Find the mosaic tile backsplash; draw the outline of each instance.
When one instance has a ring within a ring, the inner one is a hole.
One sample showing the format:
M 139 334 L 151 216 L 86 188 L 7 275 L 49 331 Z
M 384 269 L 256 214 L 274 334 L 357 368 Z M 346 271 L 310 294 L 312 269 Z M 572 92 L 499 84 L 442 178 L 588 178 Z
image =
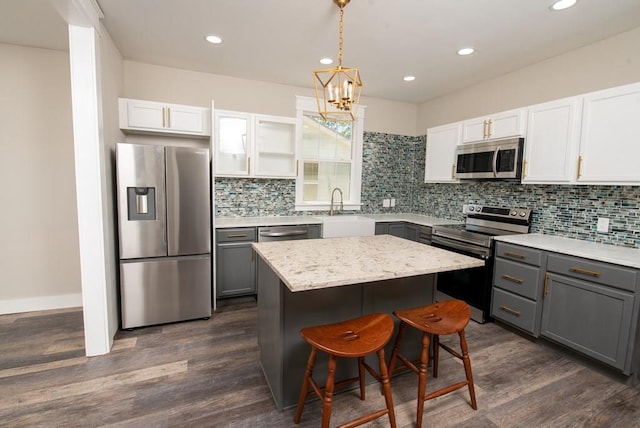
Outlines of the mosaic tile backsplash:
M 617 245 L 640 248 L 640 186 L 582 186 L 560 185 L 524 185 L 506 182 L 466 182 L 455 184 L 424 184 L 425 146 L 425 137 L 410 137 L 379 133 L 365 133 L 363 149 L 362 213 L 414 213 L 458 220 L 463 220 L 462 205 L 469 203 L 489 205 L 521 206 L 533 209 L 531 231 Z M 295 180 L 281 180 L 229 178 L 216 178 L 216 216 L 263 216 L 308 214 L 295 211 Z M 596 232 L 597 217 L 610 217 L 610 233 L 605 234 Z M 382 208 L 382 201 L 386 198 L 396 198 L 396 208 Z

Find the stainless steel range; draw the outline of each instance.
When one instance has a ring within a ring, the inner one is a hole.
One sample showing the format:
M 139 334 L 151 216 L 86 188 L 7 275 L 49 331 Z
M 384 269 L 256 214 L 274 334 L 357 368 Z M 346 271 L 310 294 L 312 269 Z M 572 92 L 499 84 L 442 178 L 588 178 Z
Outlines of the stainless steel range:
M 468 205 L 466 223 L 462 224 L 434 226 L 432 232 L 432 245 L 434 246 L 485 260 L 485 267 L 449 272 L 439 273 L 437 277 L 436 300 L 443 300 L 454 298 L 464 300 L 470 305 L 472 314 L 471 318 L 480 323 L 484 323 L 490 319 L 490 308 L 493 266 L 493 236 L 529 233 L 532 210 L 523 208 L 498 207 L 475 205 Z

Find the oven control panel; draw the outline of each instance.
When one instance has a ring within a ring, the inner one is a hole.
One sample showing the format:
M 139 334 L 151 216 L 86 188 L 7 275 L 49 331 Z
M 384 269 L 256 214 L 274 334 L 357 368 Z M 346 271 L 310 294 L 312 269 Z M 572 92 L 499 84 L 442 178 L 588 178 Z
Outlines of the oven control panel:
M 531 215 L 531 209 L 518 208 L 500 207 L 484 206 L 476 204 L 469 204 L 467 207 L 467 215 L 471 217 L 479 216 L 486 217 L 492 217 L 497 219 L 516 218 L 529 222 Z

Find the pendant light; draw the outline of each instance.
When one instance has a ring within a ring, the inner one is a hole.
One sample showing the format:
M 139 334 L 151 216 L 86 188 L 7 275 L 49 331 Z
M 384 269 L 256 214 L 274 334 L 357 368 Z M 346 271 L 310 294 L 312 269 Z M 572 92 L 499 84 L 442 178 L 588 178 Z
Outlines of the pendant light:
M 351 0 L 332 0 L 339 8 L 339 40 L 338 63 L 336 67 L 314 71 L 314 78 L 316 97 L 319 113 L 325 120 L 338 121 L 355 121 L 357 114 L 357 108 L 359 103 L 362 85 L 358 68 L 342 67 L 343 41 L 343 20 L 344 8 Z

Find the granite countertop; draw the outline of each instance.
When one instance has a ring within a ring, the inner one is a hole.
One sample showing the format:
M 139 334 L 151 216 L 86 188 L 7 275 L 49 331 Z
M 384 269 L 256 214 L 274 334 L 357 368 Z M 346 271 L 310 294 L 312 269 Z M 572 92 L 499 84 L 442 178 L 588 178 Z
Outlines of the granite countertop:
M 255 250 L 288 287 L 293 292 L 362 283 L 483 266 L 485 261 L 389 235 L 368 236 L 255 243 L 251 245 Z
M 266 226 L 296 225 L 301 224 L 322 224 L 321 216 L 316 216 L 303 215 L 299 216 L 274 216 L 252 217 L 215 217 L 215 228 L 247 227 Z M 378 222 L 408 222 L 423 226 L 431 226 L 443 224 L 450 224 L 465 223 L 460 221 L 445 219 L 423 215 L 411 214 L 355 214 L 361 217 L 371 218 Z
M 219 217 L 215 218 L 215 228 L 247 227 L 266 226 L 299 225 L 302 224 L 308 225 L 313 224 L 322 224 L 322 220 L 312 216 L 301 215 L 303 216 L 275 216 L 253 217 Z
M 427 226 L 431 227 L 436 225 L 451 224 L 463 224 L 465 221 L 460 221 L 435 217 L 425 215 L 413 214 L 391 213 L 389 214 L 363 214 L 360 216 L 371 218 L 378 222 L 407 222 L 423 226 Z
M 532 234 L 510 235 L 495 237 L 496 241 L 504 242 L 568 255 L 640 269 L 640 249 L 629 248 L 569 238 L 537 233 Z

